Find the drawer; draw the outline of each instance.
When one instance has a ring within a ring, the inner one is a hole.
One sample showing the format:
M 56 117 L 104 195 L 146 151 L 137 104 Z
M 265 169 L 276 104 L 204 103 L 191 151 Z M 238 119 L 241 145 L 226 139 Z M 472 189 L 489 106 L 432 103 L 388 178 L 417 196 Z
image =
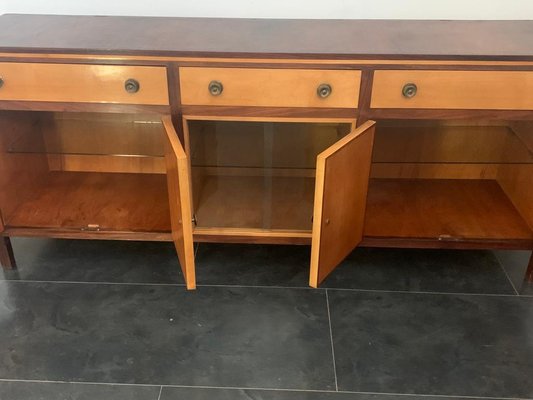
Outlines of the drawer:
M 337 70 L 270 69 L 236 68 L 209 68 L 181 67 L 180 72 L 181 103 L 185 105 L 255 106 L 278 107 L 320 107 L 343 108 L 357 108 L 361 75 L 361 71 Z M 217 82 L 222 85 L 222 92 L 217 95 L 210 92 L 210 84 Z M 327 84 L 331 89 L 331 93 L 324 97 L 320 97 L 317 92 L 320 85 L 325 89 Z
M 26 101 L 64 102 L 115 103 L 157 105 L 168 105 L 169 101 L 166 68 L 162 67 L 63 64 L 26 63 L 0 63 L 0 76 L 4 84 L 0 88 L 0 100 Z M 139 89 L 135 92 L 127 92 L 125 82 L 132 79 L 139 83 Z
M 431 109 L 483 109 L 506 110 L 533 110 L 533 71 L 468 71 L 386 70 L 375 71 L 374 78 L 371 104 L 371 108 L 408 108 Z M 410 89 L 407 85 L 416 85 L 416 90 L 406 94 L 402 91 Z

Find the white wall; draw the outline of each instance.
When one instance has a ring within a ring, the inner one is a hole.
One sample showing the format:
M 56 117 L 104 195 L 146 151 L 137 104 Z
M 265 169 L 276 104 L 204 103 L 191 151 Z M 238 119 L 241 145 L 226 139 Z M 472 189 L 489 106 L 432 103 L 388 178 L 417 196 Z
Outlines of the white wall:
M 394 18 L 417 19 L 533 19 L 533 0 L 0 0 L 0 14 L 8 13 L 81 14 L 116 15 L 194 16 L 281 18 Z

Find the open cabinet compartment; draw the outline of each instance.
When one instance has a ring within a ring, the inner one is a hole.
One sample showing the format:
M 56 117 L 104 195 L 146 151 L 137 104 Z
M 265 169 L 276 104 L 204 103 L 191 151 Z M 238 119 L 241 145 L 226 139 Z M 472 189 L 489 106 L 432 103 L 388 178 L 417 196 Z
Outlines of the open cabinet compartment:
M 295 243 L 312 244 L 311 267 L 311 285 L 316 286 L 361 240 L 373 137 L 372 122 L 356 130 L 353 119 L 297 119 L 202 117 L 184 116 L 185 143 L 190 157 L 190 172 L 192 187 L 192 213 L 195 224 L 194 235 L 197 240 L 218 241 L 222 237 L 227 241 L 239 241 L 261 243 Z
M 413 247 L 426 246 L 432 247 L 469 245 L 476 243 L 481 247 L 533 248 L 533 122 L 495 121 L 431 121 L 385 120 L 377 123 L 365 225 L 366 243 L 379 245 L 380 241 L 404 247 L 411 241 Z
M 194 288 L 194 274 L 186 275 L 190 267 L 184 254 L 192 251 L 192 235 L 184 237 L 182 224 L 171 224 L 170 214 L 176 203 L 169 193 L 175 179 L 174 153 L 168 150 L 171 142 L 178 139 L 169 117 L 156 115 L 58 112 L 0 111 L 0 185 L 5 189 L 0 192 L 1 219 L 4 236 L 42 236 L 73 238 L 144 240 L 174 240 L 188 288 Z
M 149 233 L 169 235 L 170 231 L 164 150 L 164 132 L 160 117 L 153 115 L 145 115 L 11 111 L 2 111 L 0 115 L 0 149 L 2 153 L 0 160 L 0 178 L 5 189 L 0 196 L 2 207 L 2 217 L 7 230 L 33 230 L 44 229 L 62 231 L 91 231 L 105 233 Z

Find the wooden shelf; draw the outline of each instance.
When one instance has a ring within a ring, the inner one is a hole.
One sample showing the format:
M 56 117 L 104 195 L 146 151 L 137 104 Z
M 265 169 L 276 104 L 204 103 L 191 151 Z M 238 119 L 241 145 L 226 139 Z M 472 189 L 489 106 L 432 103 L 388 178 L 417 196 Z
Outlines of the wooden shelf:
M 398 179 L 374 179 L 370 181 L 364 236 L 370 238 L 413 238 L 448 241 L 493 240 L 525 241 L 533 247 L 533 232 L 495 180 L 440 180 L 420 179 L 416 180 Z
M 6 216 L 6 228 L 13 230 L 17 228 L 36 228 L 62 230 L 79 230 L 88 234 L 95 233 L 86 228 L 90 226 L 99 226 L 101 235 L 107 232 L 171 232 L 166 179 L 166 175 L 156 174 L 89 173 L 73 172 L 50 172 L 31 193 L 11 214 Z

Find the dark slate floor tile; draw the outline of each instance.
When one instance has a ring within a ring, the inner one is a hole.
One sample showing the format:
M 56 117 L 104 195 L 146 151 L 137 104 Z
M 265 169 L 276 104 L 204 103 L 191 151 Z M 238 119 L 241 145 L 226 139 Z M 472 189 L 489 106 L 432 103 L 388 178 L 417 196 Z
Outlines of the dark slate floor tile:
M 202 288 L 195 292 L 187 292 L 183 287 L 148 285 L 58 284 L 5 281 L 0 284 L 0 338 L 0 377 L 10 379 L 219 386 L 313 389 L 332 389 L 334 380 L 326 301 L 324 291 L 296 289 Z
M 0 381 L 0 399 L 4 400 L 158 400 L 160 389 L 158 386 L 140 386 L 85 384 L 35 382 L 16 382 Z
M 466 398 L 456 397 L 445 397 L 397 395 L 381 394 L 368 394 L 324 392 L 268 390 L 232 389 L 213 389 L 164 387 L 162 393 L 160 400 L 262 400 L 461 400 Z M 483 400 L 481 397 L 477 400 Z
M 197 278 L 198 284 L 231 285 L 262 286 L 281 286 L 308 287 L 309 277 L 310 246 L 272 245 L 228 244 L 201 243 L 198 248 L 196 259 Z
M 377 293 L 328 290 L 329 297 L 339 390 L 367 392 L 442 395 L 532 398 L 533 393 L 533 298 L 510 296 L 442 295 L 395 293 Z
M 472 293 L 514 294 L 512 286 L 494 255 L 488 251 L 431 250 L 361 248 L 355 250 L 326 280 L 321 286 L 328 288 L 347 288 L 376 290 Z M 233 244 L 200 244 L 197 255 L 197 275 L 199 284 L 276 286 L 288 286 L 307 287 L 309 278 L 310 246 L 241 245 Z
M 183 280 L 177 257 L 172 243 L 158 242 L 106 241 L 44 239 L 27 238 L 16 238 L 12 240 L 18 267 L 16 271 L 4 271 L 5 279 L 42 280 L 57 281 L 90 282 L 141 283 L 175 283 L 182 284 Z
M 354 288 L 376 290 L 459 293 L 515 294 L 512 286 L 497 259 L 492 252 L 477 250 L 454 250 L 362 248 L 356 250 L 328 277 L 322 286 L 330 288 Z

